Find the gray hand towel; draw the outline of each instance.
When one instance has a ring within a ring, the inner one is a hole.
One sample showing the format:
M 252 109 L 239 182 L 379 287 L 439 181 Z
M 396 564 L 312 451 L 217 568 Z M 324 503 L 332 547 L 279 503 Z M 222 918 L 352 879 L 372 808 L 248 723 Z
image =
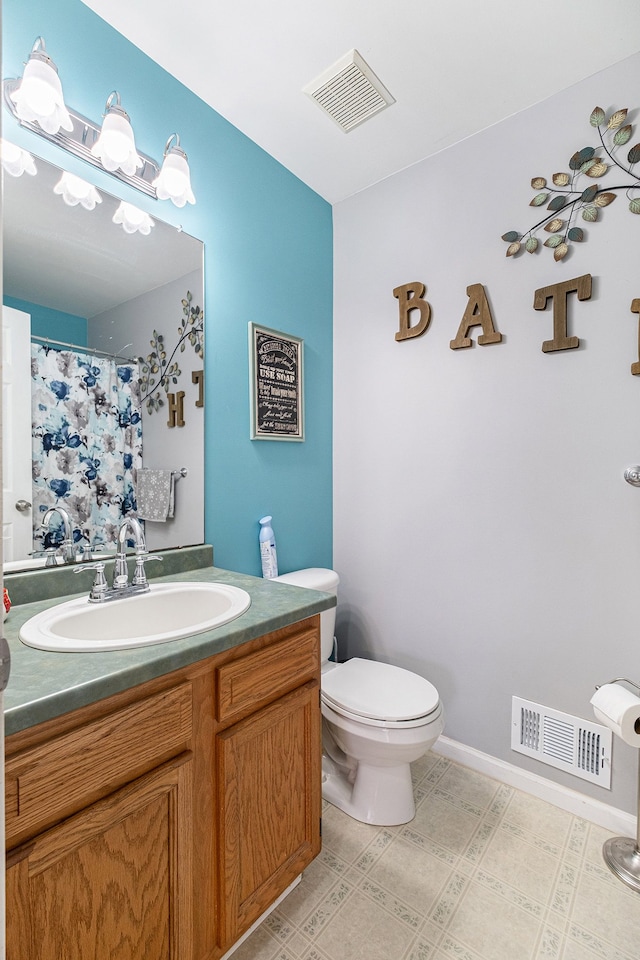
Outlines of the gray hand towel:
M 159 470 L 143 468 L 138 471 L 136 490 L 137 512 L 138 518 L 150 521 L 163 522 L 174 516 L 174 478 L 172 470 Z

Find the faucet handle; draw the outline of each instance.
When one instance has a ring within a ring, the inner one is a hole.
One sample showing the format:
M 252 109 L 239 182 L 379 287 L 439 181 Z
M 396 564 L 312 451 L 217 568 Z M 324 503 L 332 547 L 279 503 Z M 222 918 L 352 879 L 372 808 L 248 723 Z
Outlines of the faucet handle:
M 105 575 L 105 562 L 97 562 L 93 564 L 86 563 L 73 567 L 73 572 L 77 574 L 89 570 L 95 570 L 95 575 L 92 587 L 90 592 L 89 599 L 91 601 L 101 600 L 107 592 L 108 587 Z
M 163 558 L 159 555 L 150 554 L 146 552 L 136 554 L 136 564 L 134 574 L 132 580 L 132 584 L 135 585 L 142 586 L 147 584 L 147 580 L 145 568 L 145 563 L 149 561 L 158 561 L 162 562 Z
M 106 548 L 104 544 L 96 544 L 92 546 L 89 542 L 85 545 L 80 547 L 80 551 L 82 554 L 85 561 L 98 560 L 100 556 L 107 554 L 111 557 L 114 555 Z
M 104 572 L 105 564 L 104 562 L 100 561 L 99 562 L 91 563 L 85 562 L 77 565 L 73 567 L 72 572 L 75 573 L 80 573 L 84 571 L 91 570 L 95 570 L 99 572 Z
M 29 551 L 29 555 L 37 558 L 46 557 L 45 567 L 52 567 L 57 566 L 57 547 L 50 547 L 42 550 Z
M 60 545 L 62 552 L 64 563 L 76 563 L 76 551 L 74 542 L 70 539 L 64 539 Z

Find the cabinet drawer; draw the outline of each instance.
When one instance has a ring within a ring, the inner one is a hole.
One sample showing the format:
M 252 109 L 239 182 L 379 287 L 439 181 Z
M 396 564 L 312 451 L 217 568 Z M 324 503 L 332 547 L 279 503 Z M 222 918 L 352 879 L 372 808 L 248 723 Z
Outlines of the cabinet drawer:
M 222 722 L 245 715 L 279 697 L 317 675 L 319 670 L 319 633 L 317 628 L 309 628 L 293 636 L 278 642 L 260 651 L 217 668 L 217 721 Z
M 192 732 L 192 683 L 185 684 L 145 699 L 18 754 L 8 760 L 6 766 L 6 817 L 7 847 L 72 814 L 190 747 Z

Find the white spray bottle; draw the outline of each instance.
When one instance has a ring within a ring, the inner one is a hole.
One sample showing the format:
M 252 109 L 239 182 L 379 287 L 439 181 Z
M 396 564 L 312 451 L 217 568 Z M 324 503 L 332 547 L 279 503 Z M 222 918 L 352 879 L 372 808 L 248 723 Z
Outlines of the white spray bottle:
M 278 569 L 276 548 L 274 532 L 271 526 L 272 516 L 265 516 L 260 521 L 260 528 L 259 537 L 262 572 L 263 578 L 272 579 L 278 576 Z

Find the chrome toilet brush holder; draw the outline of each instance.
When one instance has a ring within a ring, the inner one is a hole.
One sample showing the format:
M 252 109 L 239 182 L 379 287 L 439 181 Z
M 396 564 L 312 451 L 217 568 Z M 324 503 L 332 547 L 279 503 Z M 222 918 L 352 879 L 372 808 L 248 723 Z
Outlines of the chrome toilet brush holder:
M 640 749 L 638 752 L 637 814 L 635 839 L 628 837 L 615 837 L 607 839 L 603 846 L 603 859 L 611 871 L 621 880 L 635 891 L 640 892 Z M 640 694 L 640 686 L 634 682 L 624 678 L 618 678 L 612 682 L 625 682 L 634 687 Z

